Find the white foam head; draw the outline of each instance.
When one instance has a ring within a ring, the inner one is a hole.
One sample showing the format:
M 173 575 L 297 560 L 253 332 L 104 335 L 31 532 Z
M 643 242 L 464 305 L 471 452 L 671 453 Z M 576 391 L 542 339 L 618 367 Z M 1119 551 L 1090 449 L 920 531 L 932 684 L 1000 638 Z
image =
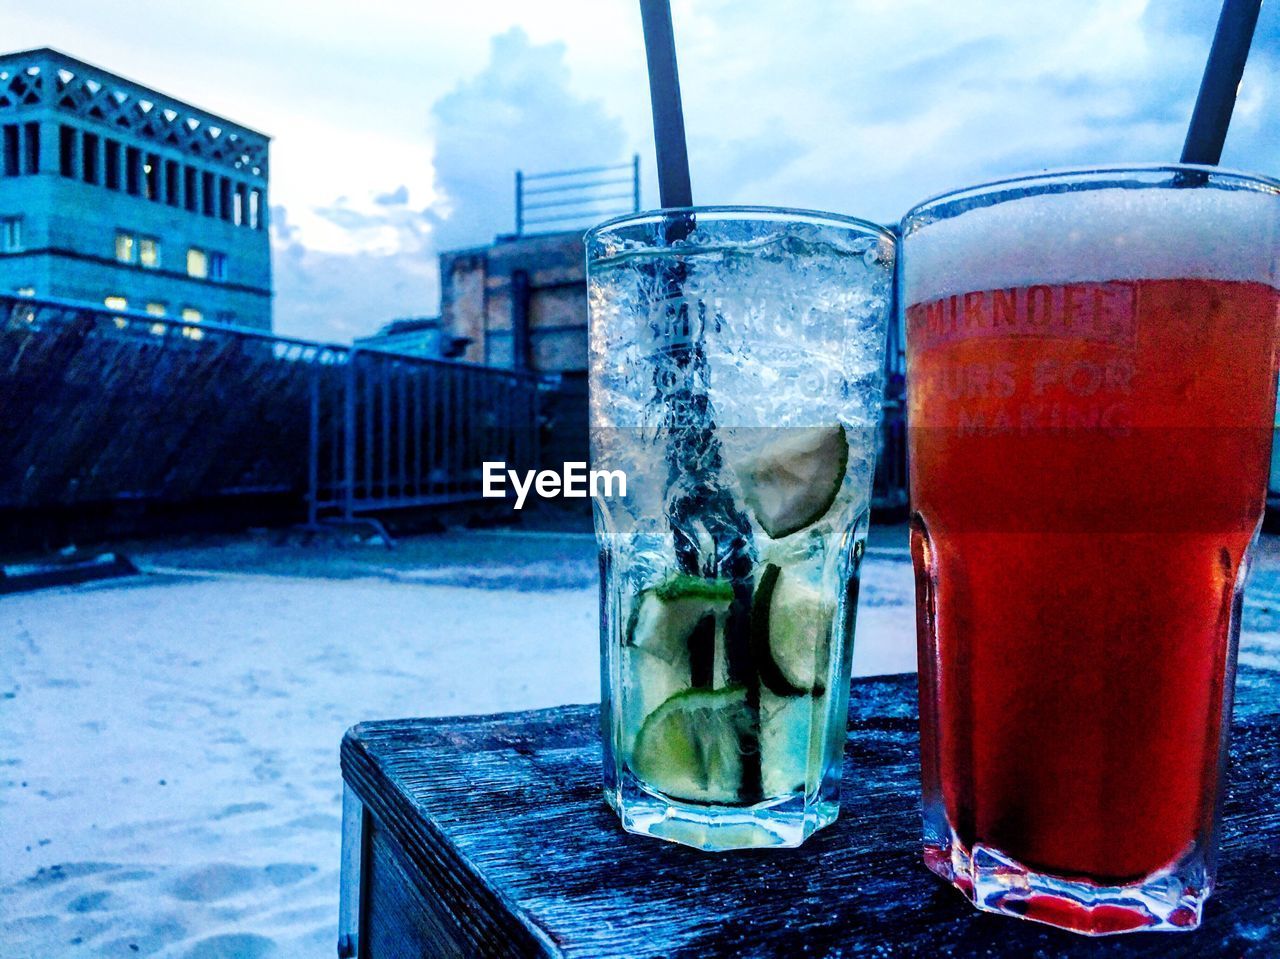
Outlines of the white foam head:
M 971 291 L 1044 284 L 1118 280 L 1190 278 L 1262 282 L 1280 288 L 1280 195 L 1262 190 L 1197 187 L 1109 188 L 1069 192 L 1043 193 L 980 207 L 907 231 L 903 242 L 904 300 L 907 305 Z

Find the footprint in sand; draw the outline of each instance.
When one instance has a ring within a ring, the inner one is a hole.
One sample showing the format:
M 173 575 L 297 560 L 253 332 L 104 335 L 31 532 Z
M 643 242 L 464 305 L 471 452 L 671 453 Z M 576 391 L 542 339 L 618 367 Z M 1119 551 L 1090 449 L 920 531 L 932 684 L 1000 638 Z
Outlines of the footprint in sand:
M 269 885 L 280 887 L 300 882 L 315 872 L 317 867 L 309 864 L 287 863 L 272 864 L 265 867 L 250 867 L 224 863 L 216 863 L 199 867 L 187 872 L 172 883 L 169 890 L 171 895 L 178 899 L 193 902 L 214 902 Z
M 67 910 L 72 913 L 85 913 L 99 911 L 111 907 L 111 894 L 106 891 L 98 891 L 77 896 L 68 903 Z
M 186 954 L 185 959 L 266 959 L 279 953 L 274 941 L 268 938 L 252 934 L 239 933 L 213 936 L 199 941 Z
M 214 820 L 221 820 L 238 815 L 269 810 L 272 806 L 263 802 L 245 802 L 231 804 L 209 817 Z

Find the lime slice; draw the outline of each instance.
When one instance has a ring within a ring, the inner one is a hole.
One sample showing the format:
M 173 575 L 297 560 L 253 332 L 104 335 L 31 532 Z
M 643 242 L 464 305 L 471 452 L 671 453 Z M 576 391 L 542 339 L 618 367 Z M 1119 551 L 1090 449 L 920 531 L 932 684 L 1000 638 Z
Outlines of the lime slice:
M 761 691 L 760 715 L 762 784 L 765 796 L 770 798 L 805 793 L 816 787 L 822 773 L 826 697 L 778 697 L 766 689 Z
M 704 803 L 733 803 L 738 801 L 743 777 L 743 743 L 750 742 L 754 721 L 753 710 L 748 706 L 745 688 L 735 686 L 716 690 L 687 690 L 671 697 L 646 719 L 637 736 L 630 763 L 631 771 L 646 785 L 671 798 Z
M 778 669 L 791 684 L 819 694 L 825 689 L 829 664 L 831 635 L 836 603 L 794 571 L 783 570 L 779 575 L 772 594 L 769 612 L 769 646 Z
M 626 640 L 622 649 L 623 725 L 629 742 L 650 715 L 675 694 L 694 688 L 715 686 L 717 664 L 716 649 L 724 618 L 733 598 L 732 584 L 722 580 L 709 580 L 681 574 L 640 592 L 632 605 Z
M 689 662 L 689 638 L 709 614 L 717 619 L 723 617 L 733 599 L 733 586 L 728 580 L 709 580 L 682 574 L 670 578 L 659 584 L 640 593 L 632 610 L 628 627 L 627 643 L 672 664 Z
M 767 564 L 761 574 L 752 605 L 751 636 L 758 669 L 763 685 L 778 696 L 799 696 L 824 691 L 829 661 L 831 630 L 836 604 L 794 572 L 785 572 L 776 564 Z
M 848 441 L 842 425 L 827 427 L 786 429 L 781 437 L 768 445 L 738 467 L 737 472 L 748 505 L 762 529 L 773 539 L 785 537 L 811 525 L 825 515 L 835 500 L 844 478 L 849 456 Z

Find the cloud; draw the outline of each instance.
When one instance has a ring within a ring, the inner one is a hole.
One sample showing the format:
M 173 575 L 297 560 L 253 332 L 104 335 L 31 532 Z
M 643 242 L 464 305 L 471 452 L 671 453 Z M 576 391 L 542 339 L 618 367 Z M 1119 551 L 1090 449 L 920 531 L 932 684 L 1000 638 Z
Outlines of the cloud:
M 764 0 L 674 0 L 695 200 L 816 207 L 892 221 L 913 203 L 941 189 L 1046 167 L 1177 159 L 1215 24 L 1218 5 L 1196 0 L 1067 0 L 1010 5 L 1000 0 L 818 0 L 799 6 Z M 513 227 L 512 171 L 535 172 L 618 161 L 640 150 L 646 205 L 657 205 L 651 135 L 638 16 L 632 11 L 603 58 L 586 30 L 544 29 L 537 36 L 564 35 L 565 41 L 537 43 L 519 26 L 500 32 L 462 78 L 455 59 L 452 78 L 400 113 L 419 117 L 422 153 L 365 142 L 364 153 L 377 157 L 376 176 L 357 182 L 335 174 L 327 179 L 343 187 L 291 210 L 286 231 L 277 220 L 277 316 L 280 329 L 336 337 L 366 332 L 395 315 L 429 313 L 437 308 L 436 256 L 440 250 L 486 243 Z M 1223 159 L 1226 166 L 1267 171 L 1280 167 L 1274 104 L 1280 84 L 1280 8 L 1265 4 Z M 604 6 L 583 5 L 578 14 L 586 24 Z M 391 95 L 411 99 L 413 85 L 391 86 Z M 531 13 L 524 21 L 532 33 L 541 21 Z
M 599 100 L 573 93 L 563 43 L 534 44 L 518 27 L 492 38 L 488 63 L 475 75 L 459 82 L 430 107 L 429 122 L 435 146 L 433 159 L 435 200 L 427 207 L 416 206 L 407 185 L 371 191 L 363 199 L 344 195 L 306 210 L 306 227 L 299 227 L 282 207 L 277 211 L 273 225 L 277 329 L 283 333 L 343 340 L 370 332 L 396 316 L 433 314 L 438 307 L 437 255 L 442 250 L 485 243 L 513 228 L 512 176 L 517 167 L 533 172 L 612 162 L 623 156 L 626 139 L 621 122 L 609 114 Z
M 374 202 L 381 205 L 388 206 L 401 206 L 408 203 L 409 195 L 408 187 L 402 184 L 395 190 L 387 193 L 379 194 L 374 197 Z
M 495 233 L 508 232 L 514 227 L 513 172 L 518 168 L 533 173 L 611 163 L 624 158 L 626 139 L 621 121 L 607 111 L 602 101 L 573 93 L 563 43 L 533 44 L 522 29 L 514 28 L 491 39 L 490 62 L 478 75 L 462 82 L 435 103 L 430 112 L 435 143 L 434 165 L 436 190 L 443 196 L 443 205 L 432 210 L 441 247 L 473 245 L 491 241 Z
M 424 214 L 401 209 L 399 216 L 379 217 L 353 209 L 342 200 L 315 211 L 369 247 L 358 252 L 335 252 L 306 246 L 283 206 L 272 209 L 273 282 L 275 289 L 275 328 L 278 333 L 342 343 L 370 333 L 397 316 L 434 314 L 438 300 L 438 279 Z

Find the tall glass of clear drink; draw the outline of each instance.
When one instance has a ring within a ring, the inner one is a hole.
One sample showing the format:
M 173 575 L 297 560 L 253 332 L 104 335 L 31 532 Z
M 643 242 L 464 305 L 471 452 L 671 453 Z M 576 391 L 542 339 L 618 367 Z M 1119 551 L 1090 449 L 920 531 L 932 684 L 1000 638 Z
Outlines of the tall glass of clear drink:
M 907 327 L 913 554 L 917 571 L 925 861 L 982 909 L 1030 918 L 1087 934 L 1196 927 L 1213 884 L 1217 819 L 1229 726 L 1242 589 L 1263 512 L 1276 394 L 1280 182 L 1201 167 L 1093 169 L 1004 181 L 945 195 L 914 208 L 903 220 L 903 285 Z
M 858 572 L 867 526 L 895 248 L 892 233 L 877 225 L 835 215 L 763 208 L 701 208 L 638 214 L 605 223 L 587 234 L 592 469 L 626 474 L 626 496 L 596 497 L 595 527 L 600 550 L 604 768 L 605 794 L 627 830 L 710 850 L 796 845 L 837 816 Z

